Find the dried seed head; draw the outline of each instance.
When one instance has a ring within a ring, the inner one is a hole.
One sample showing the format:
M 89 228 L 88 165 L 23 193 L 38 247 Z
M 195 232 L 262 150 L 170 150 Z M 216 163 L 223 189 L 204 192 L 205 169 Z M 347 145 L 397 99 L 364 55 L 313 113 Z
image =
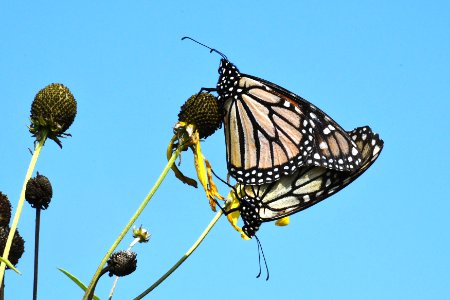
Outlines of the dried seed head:
M 1 192 L 0 193 L 0 226 L 6 226 L 9 224 L 11 216 L 11 204 L 7 196 Z
M 77 103 L 74 97 L 67 87 L 61 84 L 53 83 L 40 90 L 36 95 L 31 108 L 31 124 L 29 128 L 30 131 L 38 141 L 42 138 L 43 131 L 47 131 L 47 137 L 53 140 L 62 148 L 62 144 L 58 138 L 71 135 L 65 132 L 73 122 L 77 112 Z
M 109 276 L 115 275 L 120 277 L 129 275 L 135 271 L 137 267 L 137 261 L 136 256 L 138 255 L 134 252 L 128 250 L 126 251 L 119 251 L 112 254 L 107 262 L 109 274 Z
M 51 200 L 53 193 L 51 184 L 47 177 L 44 176 L 37 173 L 37 177 L 29 179 L 26 186 L 25 197 L 27 201 L 34 208 L 47 209 Z
M 24 252 L 24 244 L 25 242 L 18 232 L 18 230 L 16 230 L 12 243 L 9 255 L 9 260 L 15 267 L 23 254 Z M 6 243 L 10 229 L 8 226 L 1 226 L 0 229 L 0 253 L 3 253 Z
M 222 113 L 216 97 L 208 93 L 202 93 L 191 96 L 182 106 L 178 118 L 179 122 L 184 122 L 195 125 L 199 132 L 201 138 L 205 138 L 214 133 L 217 129 L 221 127 L 222 119 Z

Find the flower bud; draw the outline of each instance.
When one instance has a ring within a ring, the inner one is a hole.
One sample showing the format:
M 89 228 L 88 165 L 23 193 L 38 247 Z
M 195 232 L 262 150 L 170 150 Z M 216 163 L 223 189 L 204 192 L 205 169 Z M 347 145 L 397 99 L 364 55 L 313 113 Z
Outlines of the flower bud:
M 142 227 L 142 224 L 139 228 L 133 227 L 133 236 L 134 238 L 138 238 L 140 243 L 147 243 L 150 239 L 151 235 L 148 231 L 148 230 Z

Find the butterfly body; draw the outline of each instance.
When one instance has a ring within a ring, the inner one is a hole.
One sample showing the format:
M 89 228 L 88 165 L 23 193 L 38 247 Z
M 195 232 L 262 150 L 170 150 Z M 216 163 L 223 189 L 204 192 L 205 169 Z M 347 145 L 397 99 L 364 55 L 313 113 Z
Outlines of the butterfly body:
M 240 73 L 236 66 L 226 59 L 222 57 L 219 69 L 219 78 L 216 89 L 219 102 L 224 111 L 224 126 L 227 149 L 227 161 L 229 173 L 239 182 L 252 185 L 259 185 L 276 181 L 284 175 L 290 175 L 302 166 L 317 166 L 342 171 L 349 171 L 357 169 L 361 161 L 361 156 L 355 144 L 346 133 L 343 128 L 322 111 L 303 98 L 275 84 L 260 78 Z

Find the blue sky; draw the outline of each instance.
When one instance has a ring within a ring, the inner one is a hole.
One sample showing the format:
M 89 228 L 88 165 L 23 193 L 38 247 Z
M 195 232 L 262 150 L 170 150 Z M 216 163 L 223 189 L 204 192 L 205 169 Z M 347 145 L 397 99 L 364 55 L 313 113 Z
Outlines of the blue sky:
M 254 279 L 258 270 L 256 242 L 242 240 L 223 217 L 201 246 L 185 264 L 153 292 L 153 299 L 226 299 L 230 297 L 272 299 L 439 299 L 449 298 L 450 262 L 448 172 L 450 77 L 449 1 L 269 1 L 199 1 L 158 3 L 154 1 L 111 2 L 71 1 L 3 1 L 0 5 L 0 81 L 1 99 L 0 190 L 7 194 L 15 208 L 34 142 L 27 130 L 30 106 L 35 94 L 48 83 L 59 82 L 68 86 L 78 101 L 78 116 L 69 131 L 74 137 L 63 140 L 63 150 L 49 140 L 43 150 L 36 170 L 49 177 L 53 185 L 54 197 L 49 209 L 42 214 L 39 299 L 81 299 L 82 291 L 59 272 L 57 266 L 66 269 L 88 283 L 102 257 L 151 187 L 166 163 L 165 153 L 180 106 L 202 87 L 214 87 L 218 77 L 219 56 L 189 41 L 179 41 L 187 34 L 221 51 L 242 71 L 274 82 L 304 97 L 325 111 L 347 129 L 368 125 L 384 139 L 385 147 L 378 161 L 358 180 L 328 200 L 292 217 L 290 226 L 279 228 L 270 223 L 263 225 L 259 233 L 270 269 L 271 280 Z M 138 271 L 119 281 L 114 299 L 131 299 L 149 286 L 184 254 L 213 217 L 203 192 L 186 186 L 170 174 L 138 221 L 153 234 L 151 242 L 134 248 L 138 253 Z M 26 241 L 26 252 L 18 264 L 22 277 L 8 272 L 6 278 L 6 299 L 31 299 L 32 289 L 34 211 L 26 205 L 18 228 Z M 221 129 L 202 144 L 202 149 L 219 175 L 226 176 L 225 147 Z M 113 280 L 105 276 L 98 285 L 97 293 L 103 300 L 107 298 Z M 180 167 L 188 175 L 194 176 L 191 153 L 185 153 Z M 125 249 L 132 240 L 131 233 L 118 248 Z M 227 188 L 221 184 L 221 192 L 227 194 Z

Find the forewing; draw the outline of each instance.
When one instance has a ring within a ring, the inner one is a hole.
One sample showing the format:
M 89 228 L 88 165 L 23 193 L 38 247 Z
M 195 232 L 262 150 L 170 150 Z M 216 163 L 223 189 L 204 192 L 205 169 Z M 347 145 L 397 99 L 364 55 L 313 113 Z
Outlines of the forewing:
M 307 122 L 309 126 L 305 122 L 301 123 L 300 131 L 304 129 L 313 136 L 313 144 L 309 150 L 309 157 L 304 165 L 309 166 L 313 165 L 325 167 L 333 170 L 346 171 L 356 170 L 361 162 L 361 155 L 355 144 L 344 129 L 340 125 L 324 112 L 305 99 L 291 92 L 280 86 L 263 79 L 248 75 L 243 75 L 264 85 L 270 87 L 272 93 L 275 94 L 285 101 L 296 107 L 296 111 L 300 111 Z
M 238 99 L 231 99 L 224 101 L 224 108 L 225 112 L 224 125 L 226 139 L 228 168 L 231 176 L 235 177 L 238 182 L 249 184 L 262 184 L 278 180 L 281 176 L 290 174 L 296 170 L 298 166 L 305 165 L 314 147 L 313 142 L 312 127 L 300 109 L 282 96 L 272 92 L 271 88 L 252 79 L 243 76 L 239 81 L 240 93 L 234 96 Z
M 361 155 L 355 143 L 339 125 L 326 114 L 306 100 L 294 94 L 279 86 L 259 78 L 248 75 L 240 75 L 235 87 L 229 88 L 234 91 L 227 94 L 228 98 L 222 98 L 225 113 L 224 126 L 226 139 L 228 168 L 229 172 L 238 182 L 247 184 L 258 185 L 276 181 L 283 176 L 291 174 L 298 168 L 304 166 L 321 166 L 332 170 L 349 171 L 359 168 L 361 161 Z

